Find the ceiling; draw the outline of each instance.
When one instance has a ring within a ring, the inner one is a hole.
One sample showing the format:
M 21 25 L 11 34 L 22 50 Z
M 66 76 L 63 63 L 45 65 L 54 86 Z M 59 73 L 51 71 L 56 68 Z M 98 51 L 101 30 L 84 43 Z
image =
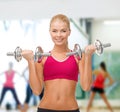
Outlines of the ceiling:
M 62 13 L 68 15 L 69 17 L 76 18 L 86 18 L 107 19 L 120 19 L 120 0 L 0 0 L 0 19 L 35 19 L 48 18 L 54 15 L 55 14 Z

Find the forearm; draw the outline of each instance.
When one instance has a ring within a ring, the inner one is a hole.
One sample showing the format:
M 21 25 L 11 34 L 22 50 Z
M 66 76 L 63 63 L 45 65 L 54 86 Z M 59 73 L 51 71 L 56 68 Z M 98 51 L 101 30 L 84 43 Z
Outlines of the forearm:
M 104 85 L 106 86 L 104 87 L 107 87 L 111 86 L 114 82 L 113 80 L 108 83 Z
M 86 56 L 85 54 L 85 66 L 84 64 L 85 69 L 84 70 L 84 74 L 85 78 L 84 78 L 88 86 L 90 87 L 92 82 L 92 67 L 91 56 Z
M 42 82 L 40 82 L 39 78 L 38 78 L 35 66 L 35 62 L 33 61 L 28 61 L 29 75 L 29 83 L 32 90 L 34 94 L 39 95 L 42 90 Z
M 84 60 L 83 68 L 83 73 L 81 75 L 81 83 L 83 90 L 88 91 L 90 89 L 92 81 L 92 69 L 91 65 L 92 65 L 91 59 L 91 55 L 86 55 L 85 53 L 84 58 L 83 62 Z

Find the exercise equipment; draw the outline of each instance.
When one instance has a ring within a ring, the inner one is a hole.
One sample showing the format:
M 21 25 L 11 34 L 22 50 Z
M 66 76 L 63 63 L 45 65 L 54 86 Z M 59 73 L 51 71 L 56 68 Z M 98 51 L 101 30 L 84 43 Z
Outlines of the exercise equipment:
M 9 52 L 8 51 L 7 56 L 14 56 L 15 60 L 18 62 L 22 60 L 22 50 L 19 46 L 17 47 L 16 48 L 14 52 Z M 34 60 L 34 61 L 38 62 L 38 60 L 39 60 L 44 56 L 50 56 L 50 53 L 43 53 L 43 51 L 41 47 L 39 46 L 38 46 L 35 51 Z
M 100 40 L 95 40 L 94 45 L 96 47 L 96 51 L 95 51 L 97 55 L 101 55 L 103 52 L 104 48 L 109 47 L 112 45 L 110 43 L 102 44 Z M 75 44 L 74 47 L 73 51 L 66 54 L 67 56 L 76 55 L 80 60 L 82 57 L 82 53 L 86 51 L 82 50 L 79 44 Z

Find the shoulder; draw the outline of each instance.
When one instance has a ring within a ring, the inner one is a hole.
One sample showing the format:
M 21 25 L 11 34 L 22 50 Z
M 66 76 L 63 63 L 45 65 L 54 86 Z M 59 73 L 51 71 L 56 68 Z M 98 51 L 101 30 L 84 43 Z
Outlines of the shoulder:
M 17 71 L 13 70 L 12 71 L 13 74 L 17 73 Z
M 97 69 L 95 71 L 94 69 L 92 73 L 95 75 L 99 75 L 97 74 L 101 73 L 101 71 Z

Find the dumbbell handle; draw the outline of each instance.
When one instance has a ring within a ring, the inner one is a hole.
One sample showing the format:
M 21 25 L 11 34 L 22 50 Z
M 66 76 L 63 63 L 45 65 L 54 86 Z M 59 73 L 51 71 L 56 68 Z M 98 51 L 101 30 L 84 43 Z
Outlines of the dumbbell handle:
M 50 56 L 51 54 L 46 52 L 46 53 L 45 52 L 40 54 L 42 56 Z M 39 53 L 37 54 L 39 55 Z
M 38 54 L 35 53 L 34 57 L 34 61 L 37 62 L 39 61 L 39 58 L 40 60 L 42 56 L 50 56 L 52 54 L 48 53 L 44 53 L 46 52 L 42 53 L 36 53 Z
M 78 53 L 75 51 L 70 52 L 66 53 L 66 56 L 76 55 Z
M 11 52 L 9 52 L 8 51 L 7 56 L 15 56 L 15 53 Z
M 110 47 L 112 45 L 109 43 L 105 43 L 107 44 L 102 44 L 98 46 L 96 45 L 95 44 L 96 50 L 103 48 Z
M 109 43 L 105 44 L 102 45 L 103 48 L 110 47 L 112 45 Z

